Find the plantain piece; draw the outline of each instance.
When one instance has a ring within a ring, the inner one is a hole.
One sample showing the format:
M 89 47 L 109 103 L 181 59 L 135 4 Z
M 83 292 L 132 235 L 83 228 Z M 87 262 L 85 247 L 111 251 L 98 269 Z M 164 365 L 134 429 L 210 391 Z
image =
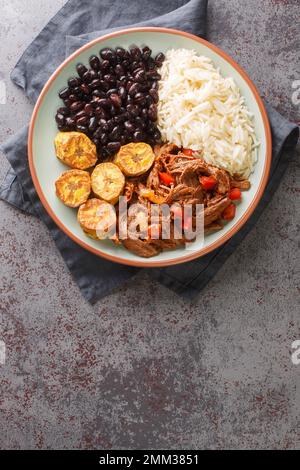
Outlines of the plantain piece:
M 105 162 L 100 164 L 96 166 L 92 173 L 91 178 L 92 189 L 95 195 L 108 202 L 112 204 L 116 203 L 125 186 L 125 178 L 118 166 L 113 163 L 109 162 Z
M 150 145 L 142 142 L 138 143 L 130 143 L 121 147 L 121 148 L 116 156 L 114 161 L 119 167 L 125 175 L 130 176 L 138 176 L 143 174 L 149 170 L 154 162 L 155 156 L 152 149 Z
M 97 240 L 107 238 L 110 234 L 113 235 L 115 234 L 116 222 L 116 214 L 113 206 L 106 202 L 102 200 L 95 198 L 87 200 L 87 202 L 80 206 L 77 217 L 80 225 L 83 231 L 90 237 Z
M 78 207 L 82 204 L 87 201 L 91 191 L 91 182 L 89 173 L 85 171 L 81 170 L 68 170 L 61 175 L 55 182 L 56 194 L 61 201 L 66 205 L 73 208 Z
M 97 154 L 96 147 L 92 141 L 84 134 L 79 132 L 58 132 L 54 140 L 56 155 L 61 161 L 72 168 L 83 170 L 91 167 L 95 165 L 97 161 Z

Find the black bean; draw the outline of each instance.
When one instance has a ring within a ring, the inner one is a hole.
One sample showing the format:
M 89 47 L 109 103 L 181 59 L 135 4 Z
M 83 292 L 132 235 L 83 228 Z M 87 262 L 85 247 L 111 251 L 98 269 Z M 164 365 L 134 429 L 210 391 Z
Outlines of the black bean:
M 71 129 L 74 128 L 75 124 L 75 120 L 71 117 L 67 117 L 65 121 L 66 126 Z
M 146 98 L 144 94 L 142 93 L 137 93 L 134 97 L 134 101 L 136 104 L 143 105 L 146 103 Z
M 84 95 L 83 91 L 81 90 L 80 86 L 75 88 L 72 91 L 72 93 L 77 97 L 77 101 L 79 97 L 80 100 Z
M 93 97 L 106 98 L 106 93 L 102 90 L 96 89 L 92 91 L 92 93 Z
M 126 51 L 125 49 L 121 47 L 117 47 L 115 50 L 117 56 L 121 58 L 124 58 L 125 57 Z
M 108 137 L 106 133 L 104 132 L 102 132 L 99 137 L 101 144 L 104 145 L 107 143 L 108 139 Z
M 131 88 L 130 87 L 135 83 L 133 81 L 128 79 L 127 84 L 126 82 L 126 87 L 125 87 L 127 91 Z
M 59 92 L 59 97 L 64 100 L 65 99 L 67 99 L 69 97 L 70 93 L 70 91 L 68 87 L 67 87 L 63 89 Z
M 83 108 L 85 104 L 83 102 L 79 101 L 77 101 L 73 102 L 70 106 L 70 110 L 74 112 L 76 112 L 82 109 L 83 109 Z
M 130 62 L 127 58 L 127 60 L 123 60 L 122 65 L 124 69 L 126 69 L 130 66 Z
M 127 94 L 126 88 L 123 86 L 121 86 L 119 87 L 117 92 L 120 97 L 122 100 L 126 98 Z
M 134 142 L 142 142 L 144 139 L 144 133 L 142 131 L 138 130 L 134 132 L 133 137 Z
M 99 82 L 101 82 L 100 86 L 101 90 L 102 90 L 106 92 L 111 88 L 110 84 L 105 81 L 106 80 L 102 80 Z
M 143 59 L 148 60 L 148 59 L 151 55 L 152 54 L 152 50 L 147 46 L 146 46 L 144 47 L 143 47 L 142 51 L 142 55 Z
M 128 94 L 125 100 L 125 103 L 126 105 L 134 103 L 133 102 L 133 98 L 129 95 Z
M 122 65 L 121 64 L 117 64 L 115 67 L 115 72 L 118 77 L 124 76 L 124 69 Z
M 128 90 L 129 95 L 132 97 L 133 97 L 139 92 L 140 88 L 140 87 L 139 83 L 133 83 Z
M 55 119 L 58 125 L 63 126 L 65 123 L 65 118 L 63 114 L 57 113 L 55 117 Z
M 118 91 L 118 89 L 116 88 L 112 88 L 110 89 L 106 92 L 106 96 L 108 97 L 112 94 L 116 94 Z
M 78 125 L 82 125 L 85 126 L 88 122 L 88 118 L 87 116 L 83 116 L 76 120 L 76 128 Z
M 117 110 L 114 106 L 112 103 L 108 111 L 111 116 L 113 117 L 117 115 Z
M 110 67 L 110 62 L 107 60 L 103 60 L 101 64 L 101 69 L 103 72 L 107 71 Z
M 116 82 L 116 81 L 115 77 L 111 74 L 108 74 L 104 75 L 103 79 L 106 83 L 110 85 L 114 85 Z
M 88 128 L 90 132 L 96 131 L 95 130 L 97 125 L 97 121 L 96 117 L 91 117 L 88 124 Z
M 82 92 L 86 95 L 88 95 L 90 93 L 90 89 L 88 85 L 85 83 L 84 83 L 80 85 L 80 88 Z
M 104 119 L 106 118 L 106 114 L 103 108 L 99 106 L 95 109 L 95 111 L 94 112 L 98 119 Z
M 125 86 L 127 82 L 127 76 L 124 75 L 124 76 L 119 77 L 118 81 L 117 79 L 117 84 L 120 86 Z
M 128 139 L 126 135 L 122 134 L 119 138 L 120 143 L 121 145 L 125 145 L 127 143 Z
M 146 74 L 148 79 L 155 80 L 159 80 L 161 79 L 161 75 L 154 69 L 151 69 L 146 72 Z
M 87 71 L 83 74 L 82 79 L 85 83 L 89 84 L 92 80 L 93 79 L 91 75 L 89 70 Z
M 151 84 L 151 89 L 153 89 L 157 90 L 159 86 L 159 85 L 158 81 L 153 81 L 152 86 Z
M 133 133 L 135 130 L 135 125 L 130 121 L 125 121 L 124 123 L 124 127 L 129 133 Z
M 94 132 L 93 135 L 93 139 L 95 138 L 99 139 L 100 142 L 100 137 L 103 131 L 102 130 L 99 126 Z
M 147 108 L 143 108 L 141 111 L 140 116 L 145 120 L 149 119 L 148 118 L 148 110 Z
M 144 119 L 139 116 L 136 117 L 134 122 L 137 128 L 141 129 L 145 129 L 146 127 L 146 123 Z
M 139 62 L 135 61 L 134 60 L 130 66 L 130 70 L 133 74 L 135 70 L 139 68 Z
M 97 79 L 95 79 L 90 83 L 90 87 L 93 89 L 95 89 L 101 87 L 101 81 L 98 77 Z
M 140 109 L 137 105 L 132 104 L 128 104 L 126 107 L 126 109 L 128 112 L 130 116 L 135 117 L 139 115 Z
M 156 121 L 157 119 L 157 106 L 155 104 L 151 104 L 149 107 L 148 114 L 150 120 L 152 121 Z
M 84 117 L 86 117 L 86 114 L 84 110 L 80 110 L 82 111 L 77 112 L 75 116 L 76 121 L 81 118 Z
M 88 132 L 88 128 L 85 126 L 78 124 L 76 124 L 76 128 L 79 132 L 86 133 Z
M 65 116 L 68 116 L 70 113 L 69 109 L 66 107 L 60 107 L 59 109 L 58 107 L 57 113 L 61 114 Z
M 76 68 L 78 75 L 82 78 L 85 73 L 86 73 L 88 69 L 87 68 L 84 64 L 80 63 L 79 62 L 76 66 Z
M 99 119 L 98 122 L 99 128 L 101 128 L 102 132 L 108 132 L 108 125 L 106 120 L 104 119 Z
M 115 52 L 110 48 L 105 48 L 101 50 L 100 51 L 100 55 L 103 60 L 107 60 L 110 61 L 114 59 L 115 57 Z
M 98 102 L 99 106 L 100 106 L 104 108 L 109 108 L 111 105 L 111 101 L 110 103 L 109 99 L 105 98 L 101 98 Z
M 63 100 L 64 104 L 67 108 L 71 108 L 70 107 L 72 103 L 72 101 L 67 98 L 68 99 L 65 99 Z
M 107 144 L 107 149 L 111 155 L 112 154 L 117 153 L 120 149 L 121 145 L 120 142 L 111 142 Z
M 93 69 L 97 71 L 101 69 L 100 68 L 101 63 L 99 57 L 95 55 L 92 55 L 89 60 L 89 63 L 92 68 Z
M 114 119 L 112 118 L 107 121 L 108 131 L 111 132 L 115 126 Z
M 165 55 L 161 52 L 157 54 L 155 58 L 155 61 L 156 63 L 161 65 L 165 59 Z
M 136 60 L 140 59 L 141 55 L 142 55 L 141 50 L 136 46 L 134 46 L 130 48 L 130 54 L 133 59 Z
M 71 88 L 75 88 L 79 86 L 81 82 L 79 78 L 75 77 L 70 77 L 72 78 L 69 78 L 68 82 L 68 86 Z
M 158 104 L 159 98 L 157 90 L 153 89 L 152 88 L 149 92 L 150 96 L 152 97 L 153 101 L 156 105 L 157 102 Z
M 98 72 L 92 69 L 90 69 L 89 72 L 90 76 L 92 79 L 93 80 L 97 78 L 98 78 Z
M 113 141 L 115 141 L 120 137 L 121 131 L 119 126 L 115 126 L 112 130 L 109 135 L 109 138 Z
M 149 108 L 150 106 L 150 105 L 154 103 L 154 101 L 152 97 L 150 96 L 152 95 L 146 95 L 146 104 Z
M 112 103 L 116 108 L 120 108 L 121 106 L 121 99 L 118 94 L 114 93 L 112 93 L 109 98 L 110 98 L 110 99 Z
M 127 118 L 126 114 L 121 114 L 119 115 L 118 115 L 114 117 L 114 121 L 116 124 L 120 124 L 124 122 Z
M 89 116 L 93 115 L 93 111 L 94 113 L 92 105 L 89 103 L 87 103 L 84 108 L 84 112 Z
M 142 83 L 145 81 L 146 77 L 145 71 L 142 69 L 137 69 L 139 70 L 135 72 L 134 77 L 134 78 L 137 82 Z

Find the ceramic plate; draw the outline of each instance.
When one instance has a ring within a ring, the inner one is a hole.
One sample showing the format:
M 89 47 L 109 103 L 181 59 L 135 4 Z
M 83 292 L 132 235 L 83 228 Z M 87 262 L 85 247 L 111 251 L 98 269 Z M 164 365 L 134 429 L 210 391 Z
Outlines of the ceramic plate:
M 65 60 L 50 78 L 43 89 L 34 109 L 29 131 L 28 150 L 30 170 L 35 187 L 46 210 L 60 228 L 77 243 L 95 254 L 119 263 L 138 266 L 166 266 L 184 262 L 204 255 L 222 245 L 240 229 L 255 209 L 264 191 L 268 179 L 271 160 L 271 134 L 267 115 L 257 90 L 246 74 L 228 55 L 212 44 L 193 35 L 180 31 L 163 28 L 138 28 L 119 31 L 94 40 L 81 48 Z M 57 132 L 57 127 L 54 117 L 57 109 L 61 104 L 58 93 L 65 85 L 70 76 L 76 75 L 76 65 L 79 61 L 87 65 L 91 54 L 99 54 L 100 48 L 121 46 L 127 48 L 134 44 L 140 46 L 147 45 L 152 49 L 154 54 L 160 51 L 165 52 L 171 48 L 179 48 L 194 49 L 197 53 L 208 56 L 221 71 L 224 76 L 232 76 L 239 87 L 249 109 L 254 115 L 255 132 L 261 144 L 258 150 L 258 161 L 250 178 L 251 189 L 243 193 L 242 201 L 237 207 L 236 217 L 221 230 L 205 237 L 204 243 L 198 242 L 188 244 L 188 248 L 182 248 L 164 252 L 155 257 L 148 259 L 140 258 L 122 247 L 118 247 L 111 240 L 101 241 L 93 240 L 84 234 L 77 221 L 77 211 L 64 206 L 55 194 L 55 181 L 67 168 L 55 156 L 53 141 Z

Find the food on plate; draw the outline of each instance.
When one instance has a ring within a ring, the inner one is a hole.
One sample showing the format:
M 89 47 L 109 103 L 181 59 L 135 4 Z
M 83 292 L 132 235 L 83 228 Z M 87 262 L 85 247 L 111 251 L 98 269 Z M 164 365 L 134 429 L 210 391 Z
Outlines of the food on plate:
M 119 196 L 122 194 L 125 184 L 125 178 L 118 166 L 111 162 L 105 162 L 97 165 L 93 171 L 91 175 L 91 181 L 92 189 L 95 195 L 109 203 L 114 204 L 118 201 Z
M 250 175 L 257 158 L 257 144 L 251 114 L 248 109 L 237 85 L 232 77 L 223 77 L 210 58 L 198 55 L 195 51 L 184 49 L 173 49 L 166 52 L 166 57 L 159 72 L 162 78 L 159 82 L 158 125 L 163 141 L 172 142 L 189 150 L 187 151 L 200 150 L 205 161 L 228 171 L 231 175 L 238 174 L 246 178 Z
M 151 50 L 148 46 L 141 47 L 133 46 L 128 50 L 118 46 L 114 49 L 106 48 L 100 50 L 100 55 L 92 55 L 89 60 L 89 67 L 83 64 L 77 64 L 77 76 L 70 77 L 66 87 L 59 92 L 59 97 L 63 100 L 64 106 L 60 106 L 57 110 L 55 118 L 59 131 L 79 131 L 91 138 L 97 148 L 99 158 L 106 158 L 115 154 L 125 143 L 143 141 L 152 144 L 160 141 L 160 133 L 156 125 L 158 96 L 158 82 L 161 77 L 158 71 L 164 59 L 164 54 L 160 53 L 153 55 Z
M 242 199 L 242 190 L 250 189 L 249 177 L 256 163 L 258 142 L 255 135 L 252 117 L 238 88 L 232 77 L 224 78 L 209 58 L 197 55 L 195 51 L 186 49 L 170 50 L 165 55 L 160 53 L 153 57 L 150 48 L 134 46 L 127 50 L 120 47 L 101 49 L 100 56 L 94 55 L 89 60 L 89 68 L 82 64 L 77 65 L 78 76 L 69 78 L 67 87 L 58 94 L 65 104 L 58 109 L 55 118 L 60 131 L 55 138 L 56 157 L 75 170 L 66 171 L 56 182 L 56 191 L 59 198 L 69 207 L 78 207 L 78 222 L 87 235 L 98 240 L 111 236 L 113 240 L 138 256 L 151 258 L 166 249 L 174 249 L 196 240 L 194 231 L 199 219 L 198 206 L 202 204 L 205 235 L 221 230 L 225 223 L 235 218 L 237 206 Z M 128 207 L 125 218 L 118 200 L 121 195 L 125 196 Z M 137 220 L 138 236 L 131 230 Z M 152 209 L 155 204 L 157 211 L 154 219 Z M 185 214 L 188 206 L 191 210 L 189 215 Z M 164 231 L 166 222 L 170 231 Z M 91 173 L 81 171 L 90 168 Z
M 106 238 L 106 235 L 114 228 L 116 220 L 115 212 L 111 210 L 111 205 L 102 200 L 96 198 L 92 198 L 85 203 L 79 207 L 77 218 L 80 225 L 83 231 L 90 237 L 94 239 L 101 239 Z
M 91 191 L 91 182 L 89 173 L 85 171 L 81 170 L 68 170 L 61 175 L 55 182 L 56 193 L 60 200 L 66 205 L 73 208 L 78 207 L 82 204 L 87 201 Z
M 195 228 L 196 216 L 196 204 L 204 204 L 204 225 L 205 235 L 222 229 L 225 221 L 232 220 L 235 215 L 236 206 L 231 198 L 233 188 L 230 182 L 235 181 L 228 172 L 206 162 L 198 155 L 190 155 L 182 149 L 173 144 L 167 144 L 155 147 L 156 158 L 150 171 L 139 178 L 126 182 L 126 193 L 128 197 L 129 205 L 139 202 L 150 212 L 152 202 L 158 204 L 167 204 L 171 207 L 176 203 L 177 211 L 171 211 L 170 218 L 171 229 L 169 238 L 165 239 L 161 237 L 154 239 L 150 236 L 144 239 L 138 239 L 128 238 L 120 241 L 124 247 L 139 256 L 146 257 L 155 256 L 165 249 L 169 249 L 184 245 L 190 241 L 186 239 L 184 231 L 179 239 L 174 237 L 174 218 L 179 209 L 179 214 L 183 214 L 184 205 L 192 205 L 192 219 L 183 221 L 185 226 L 189 224 L 191 229 Z M 155 228 L 158 233 L 162 234 L 163 215 L 160 214 Z M 166 179 L 161 179 L 161 174 L 170 176 L 171 185 L 165 185 Z M 240 179 L 241 187 L 248 187 L 248 181 Z M 149 235 L 153 227 L 149 227 Z
M 95 165 L 97 161 L 97 156 L 96 147 L 92 141 L 84 134 L 80 132 L 59 132 L 56 136 L 54 141 L 56 153 L 56 156 L 64 163 L 70 167 L 75 169 L 84 170 L 89 168 Z
M 153 163 L 155 158 L 154 152 L 149 144 L 142 142 L 137 143 L 130 143 L 121 147 L 114 160 L 115 164 L 120 168 L 125 175 L 130 176 L 139 176 L 143 174 L 149 170 Z

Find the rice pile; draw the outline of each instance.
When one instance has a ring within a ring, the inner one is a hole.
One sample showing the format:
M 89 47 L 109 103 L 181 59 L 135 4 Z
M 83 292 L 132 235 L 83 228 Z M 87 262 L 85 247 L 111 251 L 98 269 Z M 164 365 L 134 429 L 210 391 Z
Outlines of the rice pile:
M 238 87 L 232 77 L 224 78 L 208 57 L 198 56 L 194 50 L 178 49 L 168 51 L 164 62 L 160 70 L 162 78 L 159 83 L 158 124 L 163 140 L 188 148 L 203 151 L 203 158 L 208 162 L 223 168 L 232 174 L 238 174 L 244 177 L 249 176 L 257 159 L 257 142 L 252 121 L 253 116 L 248 110 Z

